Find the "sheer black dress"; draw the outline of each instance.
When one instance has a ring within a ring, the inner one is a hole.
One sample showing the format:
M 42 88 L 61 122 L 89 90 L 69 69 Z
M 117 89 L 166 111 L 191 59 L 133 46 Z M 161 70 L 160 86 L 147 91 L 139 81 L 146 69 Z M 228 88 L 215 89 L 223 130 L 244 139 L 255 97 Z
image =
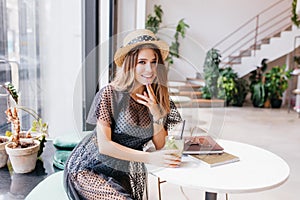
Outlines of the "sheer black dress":
M 97 137 L 96 131 L 93 131 L 80 142 L 73 151 L 68 160 L 65 166 L 64 177 L 64 183 L 69 199 L 127 199 L 142 200 L 145 195 L 147 183 L 147 172 L 144 163 L 134 162 L 117 159 L 106 155 L 100 154 L 98 150 Z M 114 90 L 112 86 L 108 85 L 98 92 L 95 97 L 88 119 L 88 123 L 96 124 L 98 120 L 103 124 L 111 127 L 112 133 L 111 137 L 113 141 L 130 148 L 142 151 L 145 144 L 153 138 L 153 119 L 147 107 L 138 103 L 130 96 L 128 92 Z M 164 129 L 169 130 L 176 124 L 181 121 L 181 117 L 174 103 L 170 101 L 171 112 L 165 117 Z

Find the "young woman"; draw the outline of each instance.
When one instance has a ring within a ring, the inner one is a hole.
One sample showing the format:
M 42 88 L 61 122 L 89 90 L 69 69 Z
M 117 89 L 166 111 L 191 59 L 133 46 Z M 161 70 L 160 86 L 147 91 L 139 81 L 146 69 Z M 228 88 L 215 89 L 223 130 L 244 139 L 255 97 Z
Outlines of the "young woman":
M 172 127 L 181 121 L 181 117 L 174 104 L 169 98 L 167 83 L 167 72 L 163 62 L 168 57 L 169 49 L 166 43 L 157 39 L 150 30 L 136 30 L 125 37 L 122 47 L 117 50 L 114 58 L 116 65 L 121 67 L 114 81 L 100 90 L 96 95 L 87 122 L 97 125 L 95 131 L 83 139 L 72 152 L 65 167 L 65 185 L 67 193 L 70 199 L 133 199 L 140 200 L 146 197 L 147 173 L 144 163 L 167 167 L 177 167 L 182 159 L 176 156 L 177 150 L 162 150 L 165 143 L 165 138 Z M 145 152 L 143 148 L 151 139 L 157 151 Z

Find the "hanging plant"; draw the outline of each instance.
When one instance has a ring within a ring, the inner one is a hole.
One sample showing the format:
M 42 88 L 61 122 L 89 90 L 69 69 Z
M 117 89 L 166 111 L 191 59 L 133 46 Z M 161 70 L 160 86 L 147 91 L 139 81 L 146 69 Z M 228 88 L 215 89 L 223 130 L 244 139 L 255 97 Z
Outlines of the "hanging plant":
M 168 57 L 166 60 L 169 64 L 173 64 L 173 57 L 179 58 L 179 49 L 180 45 L 179 41 L 180 37 L 185 39 L 185 36 L 186 32 L 188 27 L 189 29 L 189 25 L 184 22 L 184 19 L 181 19 L 177 24 L 175 31 L 174 38 L 170 46 L 170 49 Z M 163 11 L 161 7 L 161 5 L 154 5 L 154 15 L 148 15 L 147 18 L 145 25 L 146 25 L 146 29 L 150 30 L 156 34 L 160 28 L 165 28 L 160 26 L 162 22 Z
M 296 10 L 297 4 L 297 0 L 293 0 L 292 5 L 292 15 L 291 19 L 294 25 L 298 27 L 299 29 L 300 23 L 298 19 L 298 15 Z

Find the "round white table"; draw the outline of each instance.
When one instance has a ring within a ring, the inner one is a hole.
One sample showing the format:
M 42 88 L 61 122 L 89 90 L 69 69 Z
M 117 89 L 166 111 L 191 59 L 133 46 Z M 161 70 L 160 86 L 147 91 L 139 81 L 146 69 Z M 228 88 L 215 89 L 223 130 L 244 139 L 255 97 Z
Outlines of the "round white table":
M 241 161 L 214 167 L 210 167 L 207 165 L 193 159 L 187 156 L 183 156 L 181 167 L 177 168 L 160 168 L 152 166 L 148 166 L 149 173 L 150 173 L 157 177 L 170 183 L 186 187 L 199 189 L 205 191 L 206 191 L 206 199 L 208 200 L 217 198 L 217 193 L 245 193 L 262 191 L 277 187 L 282 184 L 288 179 L 290 170 L 286 162 L 278 156 L 268 151 L 258 147 L 242 143 L 224 140 L 216 140 L 223 147 L 226 152 L 233 154 L 239 157 Z

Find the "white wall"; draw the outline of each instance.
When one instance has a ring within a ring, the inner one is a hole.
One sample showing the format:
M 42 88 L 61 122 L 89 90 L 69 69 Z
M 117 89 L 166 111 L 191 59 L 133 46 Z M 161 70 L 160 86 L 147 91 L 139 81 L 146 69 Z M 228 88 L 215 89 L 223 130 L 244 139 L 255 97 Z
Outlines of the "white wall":
M 123 38 L 130 32 L 136 29 L 139 29 L 144 28 L 145 23 L 146 9 L 146 0 L 125 0 L 127 1 L 122 0 L 118 0 L 118 6 L 117 8 L 118 12 L 117 19 L 118 17 L 117 24 L 117 35 L 115 36 L 117 41 L 117 48 L 121 46 L 122 44 Z
M 224 1 L 216 0 L 185 0 L 187 1 L 179 0 L 147 0 L 147 15 L 152 14 L 154 5 L 161 5 L 164 12 L 163 19 L 163 25 L 168 27 L 176 25 L 180 19 L 184 18 L 186 23 L 190 25 L 187 34 L 195 43 L 193 46 L 198 48 L 190 48 L 191 41 L 183 40 L 181 44 L 184 45 L 187 41 L 186 49 L 182 49 L 181 55 L 195 54 L 190 57 L 198 56 L 198 61 L 196 58 L 196 64 L 193 66 L 189 65 L 185 62 L 176 62 L 173 67 L 174 71 L 181 72 L 181 75 L 175 74 L 171 72 L 169 75 L 170 79 L 175 80 L 180 80 L 186 77 L 195 77 L 195 71 L 202 71 L 202 66 L 204 62 L 205 55 L 202 55 L 219 41 L 232 32 L 241 25 L 257 14 L 277 1 L 271 0 L 228 0 Z
M 82 99 L 80 78 L 81 58 L 81 0 L 50 0 L 39 0 L 40 8 L 39 16 L 40 34 L 41 73 L 42 77 L 41 89 L 43 112 L 43 119 L 49 123 L 49 133 L 51 138 L 62 135 L 71 134 L 77 134 L 79 129 L 81 131 L 81 116 L 81 107 L 75 106 L 73 105 L 80 105 Z M 78 113 L 75 120 L 74 112 Z

